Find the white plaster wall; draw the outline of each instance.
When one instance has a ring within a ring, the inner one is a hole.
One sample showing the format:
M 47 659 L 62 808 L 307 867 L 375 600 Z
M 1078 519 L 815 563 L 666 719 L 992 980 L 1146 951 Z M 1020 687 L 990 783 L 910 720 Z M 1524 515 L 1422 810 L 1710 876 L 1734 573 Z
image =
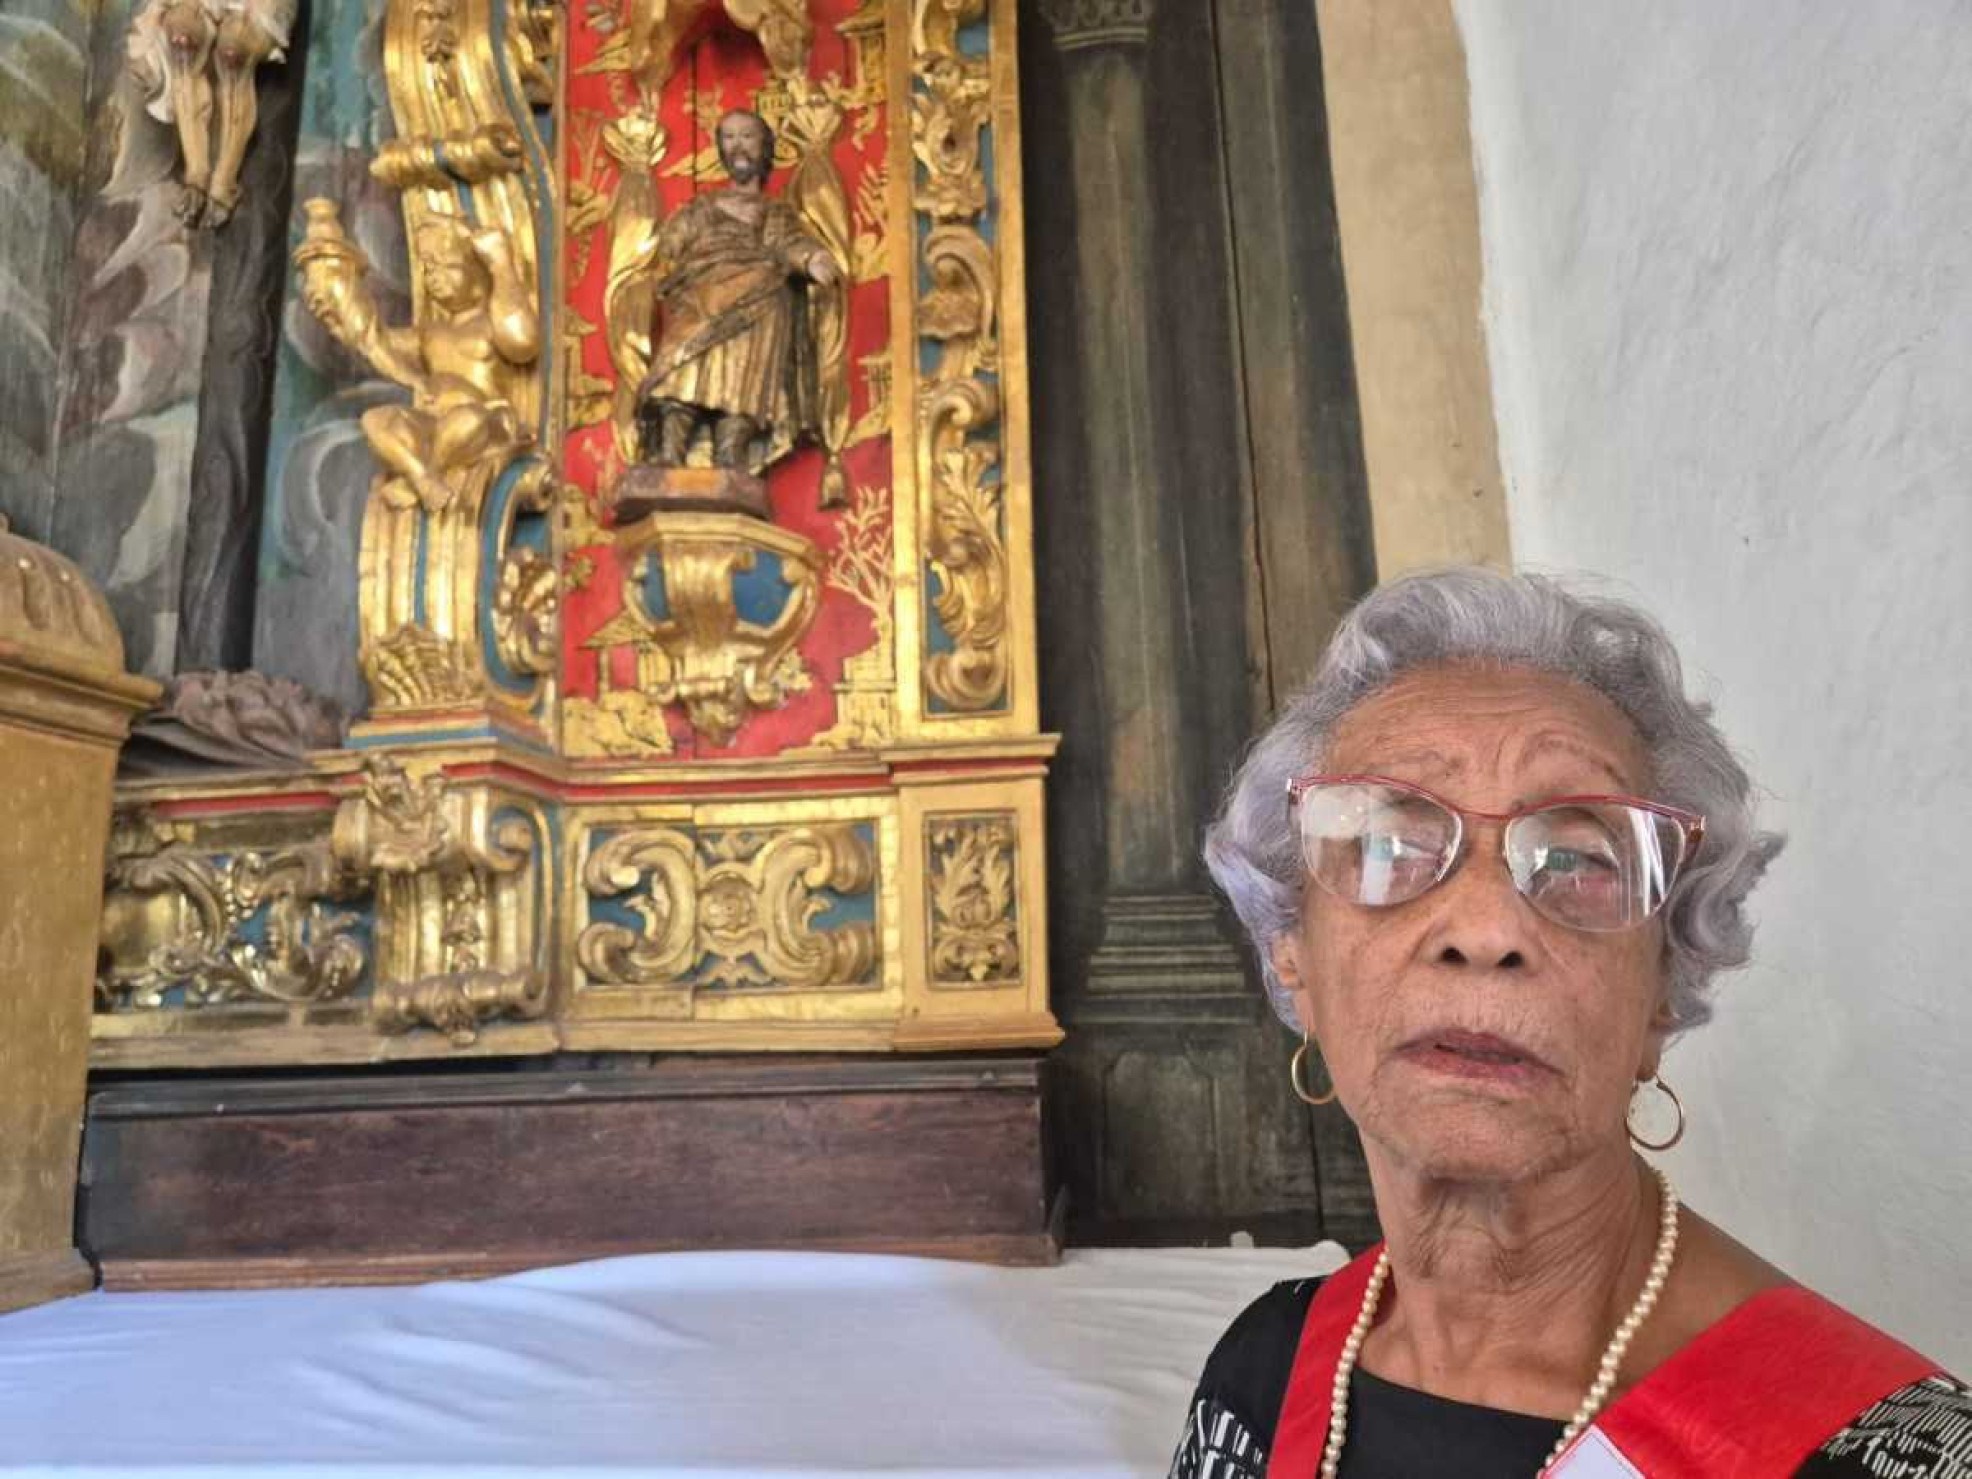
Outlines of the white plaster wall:
M 1722 981 L 1716 1021 L 1675 1048 L 1665 1069 L 1692 1114 L 1689 1137 L 1667 1161 L 1688 1201 L 1796 1276 L 1972 1376 L 1972 6 L 1957 0 L 1460 0 L 1479 178 L 1488 340 L 1515 559 L 1534 568 L 1606 572 L 1665 620 L 1792 841 L 1755 898 L 1760 933 L 1752 968 Z

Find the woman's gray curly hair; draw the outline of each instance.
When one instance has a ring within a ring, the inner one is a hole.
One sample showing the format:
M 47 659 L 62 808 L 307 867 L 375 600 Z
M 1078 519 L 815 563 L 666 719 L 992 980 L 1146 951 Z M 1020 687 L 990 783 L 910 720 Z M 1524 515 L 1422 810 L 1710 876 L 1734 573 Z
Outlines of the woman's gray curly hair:
M 1334 727 L 1345 714 L 1407 670 L 1450 664 L 1517 666 L 1553 673 L 1588 686 L 1611 700 L 1635 725 L 1651 758 L 1653 798 L 1699 812 L 1707 824 L 1702 846 L 1678 878 L 1664 912 L 1666 989 L 1676 1032 L 1701 1024 L 1712 1014 L 1707 997 L 1715 973 L 1747 962 L 1753 933 L 1742 905 L 1784 839 L 1757 829 L 1752 783 L 1710 719 L 1710 705 L 1686 697 L 1679 659 L 1666 633 L 1651 617 L 1624 602 L 1581 595 L 1543 577 L 1463 567 L 1399 578 L 1373 591 L 1339 625 L 1313 678 L 1248 751 L 1206 836 L 1205 860 L 1255 945 L 1267 991 L 1284 1022 L 1299 1027 L 1286 991 L 1273 969 L 1269 946 L 1296 926 L 1305 868 L 1285 795 L 1289 780 L 1316 767 Z

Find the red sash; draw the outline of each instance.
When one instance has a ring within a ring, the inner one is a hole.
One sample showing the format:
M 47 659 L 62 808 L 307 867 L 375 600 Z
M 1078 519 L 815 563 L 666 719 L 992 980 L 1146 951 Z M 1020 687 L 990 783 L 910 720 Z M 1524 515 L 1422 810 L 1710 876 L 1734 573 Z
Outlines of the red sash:
M 1602 1413 L 1592 1427 L 1647 1479 L 1763 1479 L 1791 1475 L 1823 1442 L 1882 1397 L 1941 1368 L 1809 1290 L 1787 1286 L 1763 1292 L 1738 1306 L 1665 1361 Z M 1334 1373 L 1380 1247 L 1371 1249 L 1324 1282 L 1308 1310 L 1275 1433 L 1267 1479 L 1314 1479 L 1326 1440 Z
M 1276 1427 L 1267 1470 L 1268 1479 L 1311 1479 L 1318 1474 L 1327 1438 L 1334 1376 L 1344 1343 L 1360 1311 L 1364 1291 L 1383 1246 L 1379 1243 L 1327 1278 L 1316 1293 L 1307 1312 Z

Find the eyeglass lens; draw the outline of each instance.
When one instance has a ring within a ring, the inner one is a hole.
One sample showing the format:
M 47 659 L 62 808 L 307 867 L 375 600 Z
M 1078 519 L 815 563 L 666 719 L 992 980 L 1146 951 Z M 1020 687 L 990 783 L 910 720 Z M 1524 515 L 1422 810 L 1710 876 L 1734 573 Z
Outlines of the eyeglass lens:
M 1516 887 L 1538 911 L 1558 923 L 1582 930 L 1619 930 L 1640 924 L 1662 906 L 1682 859 L 1685 832 L 1675 820 L 1643 807 L 1614 802 L 1560 804 L 1528 812 L 1509 821 L 1503 836 L 1505 859 Z M 1463 829 L 1458 815 L 1431 798 L 1399 787 L 1360 782 L 1316 784 L 1301 793 L 1297 805 L 1305 866 L 1320 887 L 1342 899 L 1370 907 L 1392 906 L 1414 899 L 1443 879 L 1456 863 Z

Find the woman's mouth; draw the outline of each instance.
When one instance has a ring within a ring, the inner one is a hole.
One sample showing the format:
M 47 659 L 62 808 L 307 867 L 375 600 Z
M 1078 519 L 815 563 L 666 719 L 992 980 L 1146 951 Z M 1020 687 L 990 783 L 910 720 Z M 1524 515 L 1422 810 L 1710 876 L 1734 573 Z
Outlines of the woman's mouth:
M 1541 1059 L 1507 1039 L 1488 1034 L 1446 1028 L 1421 1034 L 1407 1042 L 1398 1052 L 1405 1062 L 1432 1072 L 1460 1078 L 1508 1084 L 1527 1083 L 1552 1071 Z

